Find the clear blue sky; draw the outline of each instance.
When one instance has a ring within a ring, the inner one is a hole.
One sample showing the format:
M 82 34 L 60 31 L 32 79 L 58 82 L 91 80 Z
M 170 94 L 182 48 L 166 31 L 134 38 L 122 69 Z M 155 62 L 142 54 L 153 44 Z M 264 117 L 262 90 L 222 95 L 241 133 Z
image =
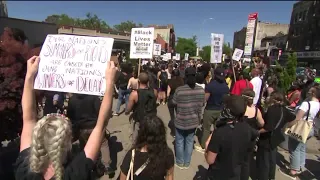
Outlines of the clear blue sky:
M 48 15 L 65 13 L 72 17 L 84 18 L 87 12 L 91 12 L 96 14 L 110 25 L 114 25 L 127 20 L 131 20 L 135 22 L 140 22 L 145 25 L 154 24 L 163 25 L 170 24 L 174 24 L 176 36 L 189 38 L 196 34 L 199 37 L 201 46 L 210 45 L 210 33 L 221 33 L 225 35 L 225 42 L 230 42 L 232 46 L 234 32 L 239 30 L 247 24 L 247 18 L 249 13 L 258 12 L 258 16 L 259 20 L 263 21 L 289 24 L 292 8 L 294 1 L 237 1 L 233 2 L 229 1 L 209 1 L 205 2 L 193 1 L 182 2 L 178 1 L 159 1 L 155 2 L 149 1 L 133 2 L 129 2 L 89 1 L 39 1 L 35 2 L 29 1 L 7 1 L 8 11 L 10 17 L 26 19 L 30 20 L 43 21 Z M 214 18 L 214 20 L 206 20 L 204 19 Z

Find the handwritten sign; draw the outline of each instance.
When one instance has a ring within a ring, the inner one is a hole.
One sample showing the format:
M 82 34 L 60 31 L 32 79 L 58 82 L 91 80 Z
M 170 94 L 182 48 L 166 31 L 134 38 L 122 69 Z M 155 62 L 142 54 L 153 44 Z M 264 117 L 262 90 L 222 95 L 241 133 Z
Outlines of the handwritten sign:
M 211 55 L 210 62 L 213 63 L 221 63 L 222 61 L 222 53 L 223 55 L 222 48 L 224 40 L 224 35 L 222 34 L 218 34 L 212 33 L 211 36 Z
M 151 59 L 153 55 L 154 33 L 154 28 L 132 28 L 131 34 L 130 51 L 130 58 L 133 59 L 143 58 L 147 59 Z
M 83 94 L 98 95 L 100 96 L 104 94 L 105 90 L 105 71 L 107 64 L 110 60 L 114 39 L 110 38 L 67 35 L 47 35 L 47 36 L 40 53 L 40 59 L 39 70 L 35 82 L 34 88 L 36 89 L 52 91 L 67 92 Z
M 232 58 L 233 60 L 240 61 L 241 58 L 243 53 L 243 50 L 236 48 L 235 48 Z
M 153 50 L 153 55 L 156 56 L 160 56 L 161 54 L 161 44 L 156 44 L 155 42 Z

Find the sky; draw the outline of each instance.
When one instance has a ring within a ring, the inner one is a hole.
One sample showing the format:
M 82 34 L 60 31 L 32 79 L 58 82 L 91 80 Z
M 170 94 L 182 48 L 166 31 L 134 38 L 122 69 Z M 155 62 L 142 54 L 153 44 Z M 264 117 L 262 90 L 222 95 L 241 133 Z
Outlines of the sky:
M 219 33 L 224 34 L 225 38 L 224 42 L 232 45 L 234 32 L 242 29 L 247 23 L 247 18 L 250 13 L 258 12 L 258 20 L 265 22 L 269 22 L 289 24 L 294 1 L 202 1 L 136 1 L 81 1 L 7 1 L 8 13 L 9 17 L 40 21 L 44 21 L 47 16 L 54 14 L 66 14 L 72 17 L 85 18 L 86 13 L 90 12 L 97 15 L 100 19 L 104 20 L 111 26 L 129 20 L 145 25 L 154 24 L 162 25 L 173 24 L 175 29 L 176 37 L 190 38 L 194 35 L 198 36 L 200 46 L 210 45 L 210 33 Z

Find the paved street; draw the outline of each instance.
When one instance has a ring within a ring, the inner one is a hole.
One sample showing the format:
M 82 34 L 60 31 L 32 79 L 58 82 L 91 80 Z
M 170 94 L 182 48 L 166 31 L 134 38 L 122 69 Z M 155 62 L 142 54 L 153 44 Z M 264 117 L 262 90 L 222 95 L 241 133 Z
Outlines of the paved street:
M 113 163 L 116 163 L 117 170 L 115 176 L 112 178 L 105 176 L 101 178 L 102 180 L 115 179 L 119 176 L 120 168 L 123 159 L 125 154 L 131 147 L 131 143 L 129 139 L 130 131 L 131 131 L 129 122 L 128 117 L 123 114 L 118 117 L 113 117 L 110 121 L 108 125 L 108 130 L 112 133 L 111 144 L 111 154 Z M 204 154 L 194 151 L 192 156 L 192 160 L 191 167 L 187 170 L 181 170 L 176 167 L 174 172 L 175 180 L 202 180 L 208 166 L 204 158 Z M 318 140 L 312 139 L 310 143 L 308 143 L 308 147 L 312 145 L 311 153 L 308 153 L 306 166 L 308 170 L 301 175 L 300 179 L 305 180 L 320 179 L 320 169 L 319 167 L 320 163 L 316 159 L 320 156 L 314 153 L 320 153 L 315 149 L 316 147 L 320 148 Z M 169 115 L 168 111 L 167 106 L 161 105 L 158 108 L 158 114 L 167 126 L 169 121 Z M 279 150 L 278 159 L 278 166 L 288 161 L 289 154 L 283 150 Z M 170 136 L 170 128 L 167 131 L 167 140 L 169 145 L 173 150 L 173 144 L 174 138 Z M 290 179 L 282 175 L 277 169 L 276 174 L 276 180 L 283 180 Z M 114 101 L 114 108 L 117 102 Z

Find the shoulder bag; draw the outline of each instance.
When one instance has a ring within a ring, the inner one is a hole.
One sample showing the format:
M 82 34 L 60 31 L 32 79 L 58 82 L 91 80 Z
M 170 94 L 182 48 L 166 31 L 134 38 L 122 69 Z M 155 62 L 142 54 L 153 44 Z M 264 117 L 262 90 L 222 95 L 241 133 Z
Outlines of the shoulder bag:
M 149 162 L 149 159 L 147 159 L 147 160 L 134 174 L 134 169 L 133 171 L 134 165 L 135 149 L 132 150 L 132 155 L 129 168 L 127 175 L 126 180 L 134 180 L 134 175 L 138 176 L 147 166 Z
M 308 107 L 307 116 L 306 120 L 301 119 L 295 124 L 292 127 L 288 128 L 285 129 L 285 134 L 294 139 L 300 142 L 305 143 L 306 143 L 308 137 L 311 130 L 313 126 L 313 122 L 308 121 L 310 110 L 310 102 L 306 102 L 308 103 Z

